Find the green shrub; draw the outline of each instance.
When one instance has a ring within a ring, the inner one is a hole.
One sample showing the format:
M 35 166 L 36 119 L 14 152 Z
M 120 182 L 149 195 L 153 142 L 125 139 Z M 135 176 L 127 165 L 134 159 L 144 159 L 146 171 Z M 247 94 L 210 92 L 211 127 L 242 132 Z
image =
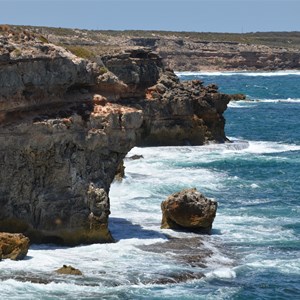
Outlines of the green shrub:
M 104 74 L 108 72 L 108 69 L 105 67 L 103 66 L 99 68 L 100 75 Z
M 86 48 L 79 46 L 69 46 L 69 45 L 65 47 L 75 55 L 82 58 L 87 59 L 91 59 L 95 57 L 95 54 L 93 52 Z
M 17 57 L 21 56 L 21 50 L 17 48 L 13 50 L 13 54 Z
M 48 39 L 41 35 L 37 38 L 43 43 L 49 43 Z

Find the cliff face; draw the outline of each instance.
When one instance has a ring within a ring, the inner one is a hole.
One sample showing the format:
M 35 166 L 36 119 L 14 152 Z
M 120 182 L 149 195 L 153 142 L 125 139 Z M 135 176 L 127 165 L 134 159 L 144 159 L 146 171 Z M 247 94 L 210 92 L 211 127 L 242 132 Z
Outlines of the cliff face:
M 288 49 L 276 47 L 270 47 L 263 45 L 256 45 L 247 43 L 207 41 L 192 39 L 170 38 L 133 38 L 128 41 L 128 44 L 149 47 L 153 50 L 158 52 L 163 59 L 165 64 L 171 68 L 180 71 L 196 71 L 203 70 L 207 71 L 220 70 L 230 71 L 241 70 L 255 71 L 260 70 L 266 71 L 292 69 L 300 69 L 300 51 L 296 49 Z
M 108 230 L 109 202 L 109 188 L 120 163 L 130 149 L 135 145 L 160 145 L 203 144 L 209 140 L 221 142 L 225 141 L 223 112 L 229 100 L 229 96 L 218 93 L 216 86 L 204 87 L 200 81 L 181 83 L 172 71 L 163 67 L 161 59 L 151 51 L 140 49 L 129 50 L 119 54 L 103 57 L 103 61 L 107 68 L 114 72 L 101 72 L 99 66 L 86 60 L 80 59 L 62 48 L 49 44 L 44 44 L 29 36 L 18 38 L 11 34 L 0 37 L 0 221 L 0 231 L 21 232 L 30 237 L 32 242 L 51 242 L 72 245 L 81 243 L 108 242 L 113 240 Z
M 178 78 L 171 69 L 165 69 L 159 56 L 148 49 L 135 49 L 127 55 L 131 57 L 123 63 L 123 55 L 115 54 L 117 55 L 104 56 L 102 59 L 107 68 L 113 71 L 125 84 L 133 88 L 134 93 L 126 93 L 120 96 L 117 102 L 130 107 L 134 107 L 143 111 L 143 124 L 138 131 L 137 145 L 142 146 L 187 145 L 201 145 L 209 141 L 222 142 L 226 141 L 226 137 L 224 131 L 225 122 L 223 114 L 230 99 L 229 95 L 218 93 L 218 86 L 212 85 L 206 87 L 199 81 L 194 81 L 180 82 Z
M 37 27 L 31 29 L 43 34 L 51 41 L 55 43 L 63 44 L 74 50 L 87 50 L 90 56 L 93 56 L 97 60 L 106 53 L 119 52 L 126 48 L 135 46 L 142 47 L 147 47 L 156 52 L 162 57 L 165 65 L 177 71 L 212 71 L 216 70 L 225 71 L 233 71 L 238 70 L 255 71 L 259 70 L 264 71 L 293 69 L 300 70 L 300 32 L 261 32 L 240 34 L 230 33 L 178 32 L 154 31 L 93 31 L 73 29 L 69 29 L 41 28 Z
M 89 93 L 88 87 L 95 84 L 97 75 L 95 66 L 74 56 L 60 48 L 31 41 L 27 44 L 23 41 L 15 42 L 5 37 L 2 41 L 0 84 L 1 113 L 0 140 L 0 231 L 22 232 L 29 236 L 33 242 L 53 242 L 65 244 L 71 244 L 113 241 L 107 227 L 109 211 L 108 191 L 118 165 L 135 143 L 135 130 L 142 125 L 142 113 L 136 109 L 121 107 L 116 104 L 102 104 L 100 96 Z M 23 52 L 17 57 L 13 57 L 13 46 Z M 30 50 L 30 57 L 25 55 Z M 22 46 L 26 51 L 24 56 Z

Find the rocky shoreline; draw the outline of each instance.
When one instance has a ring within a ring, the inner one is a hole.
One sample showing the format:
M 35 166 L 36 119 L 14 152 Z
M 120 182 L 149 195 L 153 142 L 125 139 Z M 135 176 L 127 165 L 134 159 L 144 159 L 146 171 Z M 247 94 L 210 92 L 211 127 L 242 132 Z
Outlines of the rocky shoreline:
M 104 66 L 76 56 L 63 48 L 40 40 L 38 36 L 29 32 L 4 31 L 0 37 L 0 166 L 0 231 L 25 233 L 34 243 L 52 243 L 68 245 L 77 245 L 83 243 L 113 242 L 113 238 L 108 230 L 108 218 L 110 213 L 109 194 L 110 185 L 114 178 L 118 167 L 130 149 L 136 145 L 148 146 L 163 145 L 200 145 L 210 142 L 223 142 L 227 140 L 224 131 L 225 120 L 223 114 L 231 97 L 218 92 L 216 85 L 205 86 L 199 81 L 181 83 L 172 70 L 164 66 L 161 58 L 148 49 L 136 48 L 101 57 Z

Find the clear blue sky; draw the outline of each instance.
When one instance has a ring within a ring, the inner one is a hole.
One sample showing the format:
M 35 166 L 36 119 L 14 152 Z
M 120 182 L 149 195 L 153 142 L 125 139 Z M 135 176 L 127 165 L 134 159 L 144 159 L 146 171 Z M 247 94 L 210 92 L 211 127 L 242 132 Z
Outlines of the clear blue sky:
M 23 0 L 0 0 L 0 24 L 37 25 L 56 27 L 95 29 L 114 29 L 118 30 L 131 29 L 156 30 L 191 31 L 222 32 L 236 32 L 275 31 L 300 31 L 300 0 L 151 0 L 66 0 L 33 0 L 29 1 Z

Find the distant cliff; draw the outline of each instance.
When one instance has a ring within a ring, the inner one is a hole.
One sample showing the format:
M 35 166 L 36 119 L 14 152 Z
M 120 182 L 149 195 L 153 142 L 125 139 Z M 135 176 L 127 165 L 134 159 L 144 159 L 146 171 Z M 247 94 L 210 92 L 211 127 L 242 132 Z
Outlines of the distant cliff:
M 196 71 L 200 70 L 211 71 L 217 70 L 224 71 L 234 71 L 238 70 L 257 71 L 268 71 L 292 69 L 300 69 L 300 51 L 295 49 L 289 49 L 266 46 L 262 45 L 244 44 L 236 42 L 219 42 L 211 41 L 175 39 L 171 38 L 169 39 L 160 39 L 156 41 L 154 48 L 164 60 L 165 64 L 174 69 L 180 71 Z M 140 44 L 147 44 L 147 39 L 142 39 L 134 41 Z
M 43 35 L 50 41 L 54 43 L 64 45 L 77 54 L 94 59 L 95 61 L 100 60 L 103 55 L 121 51 L 129 47 L 137 46 L 140 47 L 147 47 L 156 52 L 162 57 L 165 65 L 177 71 L 211 71 L 215 70 L 226 71 L 242 70 L 253 71 L 261 70 L 262 71 L 285 70 L 289 69 L 294 70 L 300 69 L 300 32 L 264 32 L 239 34 L 231 33 L 214 33 L 180 32 L 154 31 L 103 31 L 39 27 L 31 27 L 31 30 Z
M 209 141 L 222 142 L 226 141 L 223 113 L 230 99 L 228 95 L 218 93 L 217 87 L 213 85 L 206 87 L 199 81 L 181 83 L 172 70 L 165 68 L 160 57 L 149 50 L 136 48 L 109 55 L 103 55 L 100 64 L 78 57 L 63 48 L 49 43 L 42 37 L 31 32 L 5 30 L 0 35 L 0 231 L 21 232 L 30 237 L 32 242 L 43 243 L 48 242 L 72 245 L 83 243 L 106 242 L 113 241 L 108 228 L 108 219 L 110 212 L 109 189 L 120 163 L 131 148 L 137 145 L 180 145 L 189 144 L 200 145 Z

